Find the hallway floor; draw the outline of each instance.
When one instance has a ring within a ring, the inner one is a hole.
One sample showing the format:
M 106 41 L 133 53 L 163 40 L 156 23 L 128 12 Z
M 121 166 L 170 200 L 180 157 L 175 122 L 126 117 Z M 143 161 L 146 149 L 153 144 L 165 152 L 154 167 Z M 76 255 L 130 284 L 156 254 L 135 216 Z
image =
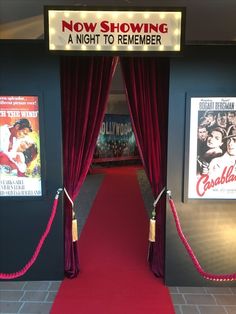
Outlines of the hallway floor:
M 0 282 L 0 313 L 3 314 L 13 313 L 42 314 L 49 314 L 53 303 L 53 301 L 60 286 L 61 281 L 36 281 L 28 282 L 20 281 L 16 282 Z M 176 314 L 236 314 L 236 287 L 227 288 L 193 287 L 169 287 L 175 309 Z M 68 313 L 57 313 L 60 314 L 70 314 Z M 111 313 L 103 313 L 106 314 L 113 314 Z M 167 313 L 159 313 L 162 314 L 169 314 Z
M 60 281 L 8 281 L 10 282 L 0 281 L 0 314 L 6 314 L 10 313 L 14 314 L 18 313 L 37 314 L 49 314 L 54 300 L 61 283 Z M 170 292 L 175 309 L 176 314 L 236 314 L 236 287 L 169 287 Z M 75 205 L 76 213 L 79 213 L 79 235 L 88 216 L 90 208 L 103 177 L 102 175 L 97 175 L 93 176 L 88 176 L 81 190 L 81 196 L 78 197 L 79 201 Z M 151 194 L 145 182 L 145 176 L 141 170 L 138 175 L 140 184 L 144 190 L 142 194 L 146 196 L 143 202 L 150 203 Z M 57 313 L 60 314 L 71 314 L 69 313 Z M 111 313 L 101 313 L 104 314 L 113 314 Z M 167 313 L 157 313 L 160 314 L 169 314 Z

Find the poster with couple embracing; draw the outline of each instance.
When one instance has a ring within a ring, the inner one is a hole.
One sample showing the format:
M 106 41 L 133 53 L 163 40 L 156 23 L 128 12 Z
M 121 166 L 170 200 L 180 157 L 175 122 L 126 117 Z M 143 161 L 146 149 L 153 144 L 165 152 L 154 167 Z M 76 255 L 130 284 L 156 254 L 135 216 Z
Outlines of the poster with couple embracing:
M 0 196 L 10 197 L 21 196 L 42 196 L 41 171 L 40 148 L 39 115 L 39 100 L 37 96 L 0 96 Z

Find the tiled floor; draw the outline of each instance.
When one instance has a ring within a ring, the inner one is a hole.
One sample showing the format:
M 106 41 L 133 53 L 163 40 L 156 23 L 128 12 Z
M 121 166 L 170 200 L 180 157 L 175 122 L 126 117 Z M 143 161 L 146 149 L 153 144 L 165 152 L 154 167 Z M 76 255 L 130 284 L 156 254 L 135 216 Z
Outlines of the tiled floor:
M 59 288 L 61 282 L 55 281 L 19 282 L 0 282 L 0 314 L 17 313 L 40 313 L 45 314 L 49 313 L 52 306 L 52 303 Z
M 49 281 L 25 282 L 21 281 L 13 282 L 8 282 L 0 281 L 0 314 L 16 313 L 39 314 L 49 314 L 55 297 L 61 282 L 57 281 Z M 170 287 L 170 291 L 176 314 L 236 314 L 236 287 L 227 288 L 227 287 L 222 288 L 196 287 Z M 102 175 L 88 176 L 81 190 L 79 197 L 79 203 L 75 204 L 76 211 L 83 212 L 83 218 L 80 214 L 79 225 L 79 230 L 81 231 L 88 215 L 89 211 L 97 190 L 102 180 Z M 147 208 L 151 208 L 150 203 L 151 194 L 150 189 L 147 185 L 147 181 L 143 172 L 138 172 L 138 177 L 142 191 L 145 204 Z M 71 314 L 69 313 L 57 313 L 60 314 Z M 159 314 L 169 314 L 167 313 L 156 313 Z M 113 314 L 111 313 L 103 313 L 106 314 Z
M 55 297 L 61 282 L 57 281 L 36 281 L 32 282 L 0 282 L 0 313 L 3 314 L 13 313 L 42 314 L 49 314 Z M 175 309 L 176 314 L 236 314 L 236 288 L 226 288 L 186 287 L 169 287 Z M 60 314 L 70 314 L 68 313 L 57 313 Z M 167 313 L 157 313 L 160 314 L 169 314 Z M 107 314 L 113 314 L 111 313 L 104 313 Z
M 173 303 L 175 307 L 176 314 L 236 314 L 236 287 L 231 288 L 225 287 L 187 287 L 173 287 L 169 288 L 172 298 Z

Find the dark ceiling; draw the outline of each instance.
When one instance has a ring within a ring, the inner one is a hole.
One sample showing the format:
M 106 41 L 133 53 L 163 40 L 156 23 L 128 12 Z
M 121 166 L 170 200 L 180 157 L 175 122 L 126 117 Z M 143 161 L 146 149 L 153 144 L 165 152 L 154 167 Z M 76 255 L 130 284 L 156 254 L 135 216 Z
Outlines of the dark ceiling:
M 2 35 L 8 27 L 17 28 L 19 29 L 19 21 L 27 20 L 29 18 L 37 18 L 37 22 L 38 32 L 36 37 L 39 38 L 43 36 L 43 9 L 45 5 L 56 6 L 54 5 L 81 6 L 97 6 L 101 6 L 124 7 L 150 7 L 186 7 L 186 43 L 201 42 L 213 42 L 217 43 L 224 42 L 236 42 L 236 0 L 151 0 L 142 1 L 138 0 L 120 0 L 113 2 L 109 0 L 102 1 L 92 0 L 83 1 L 69 0 L 0 0 L 0 39 L 4 37 Z M 30 28 L 34 27 L 31 21 Z

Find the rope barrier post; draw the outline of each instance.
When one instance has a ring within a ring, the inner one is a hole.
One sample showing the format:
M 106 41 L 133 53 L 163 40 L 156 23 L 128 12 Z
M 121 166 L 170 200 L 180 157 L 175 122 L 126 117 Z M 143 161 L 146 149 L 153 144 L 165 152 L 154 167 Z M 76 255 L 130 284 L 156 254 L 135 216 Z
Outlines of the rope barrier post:
M 62 188 L 58 188 L 57 192 L 56 193 L 55 199 L 58 199 L 60 195 L 60 193 L 64 190 Z
M 166 193 L 168 197 L 168 199 L 172 199 L 171 192 L 170 190 L 167 190 Z

